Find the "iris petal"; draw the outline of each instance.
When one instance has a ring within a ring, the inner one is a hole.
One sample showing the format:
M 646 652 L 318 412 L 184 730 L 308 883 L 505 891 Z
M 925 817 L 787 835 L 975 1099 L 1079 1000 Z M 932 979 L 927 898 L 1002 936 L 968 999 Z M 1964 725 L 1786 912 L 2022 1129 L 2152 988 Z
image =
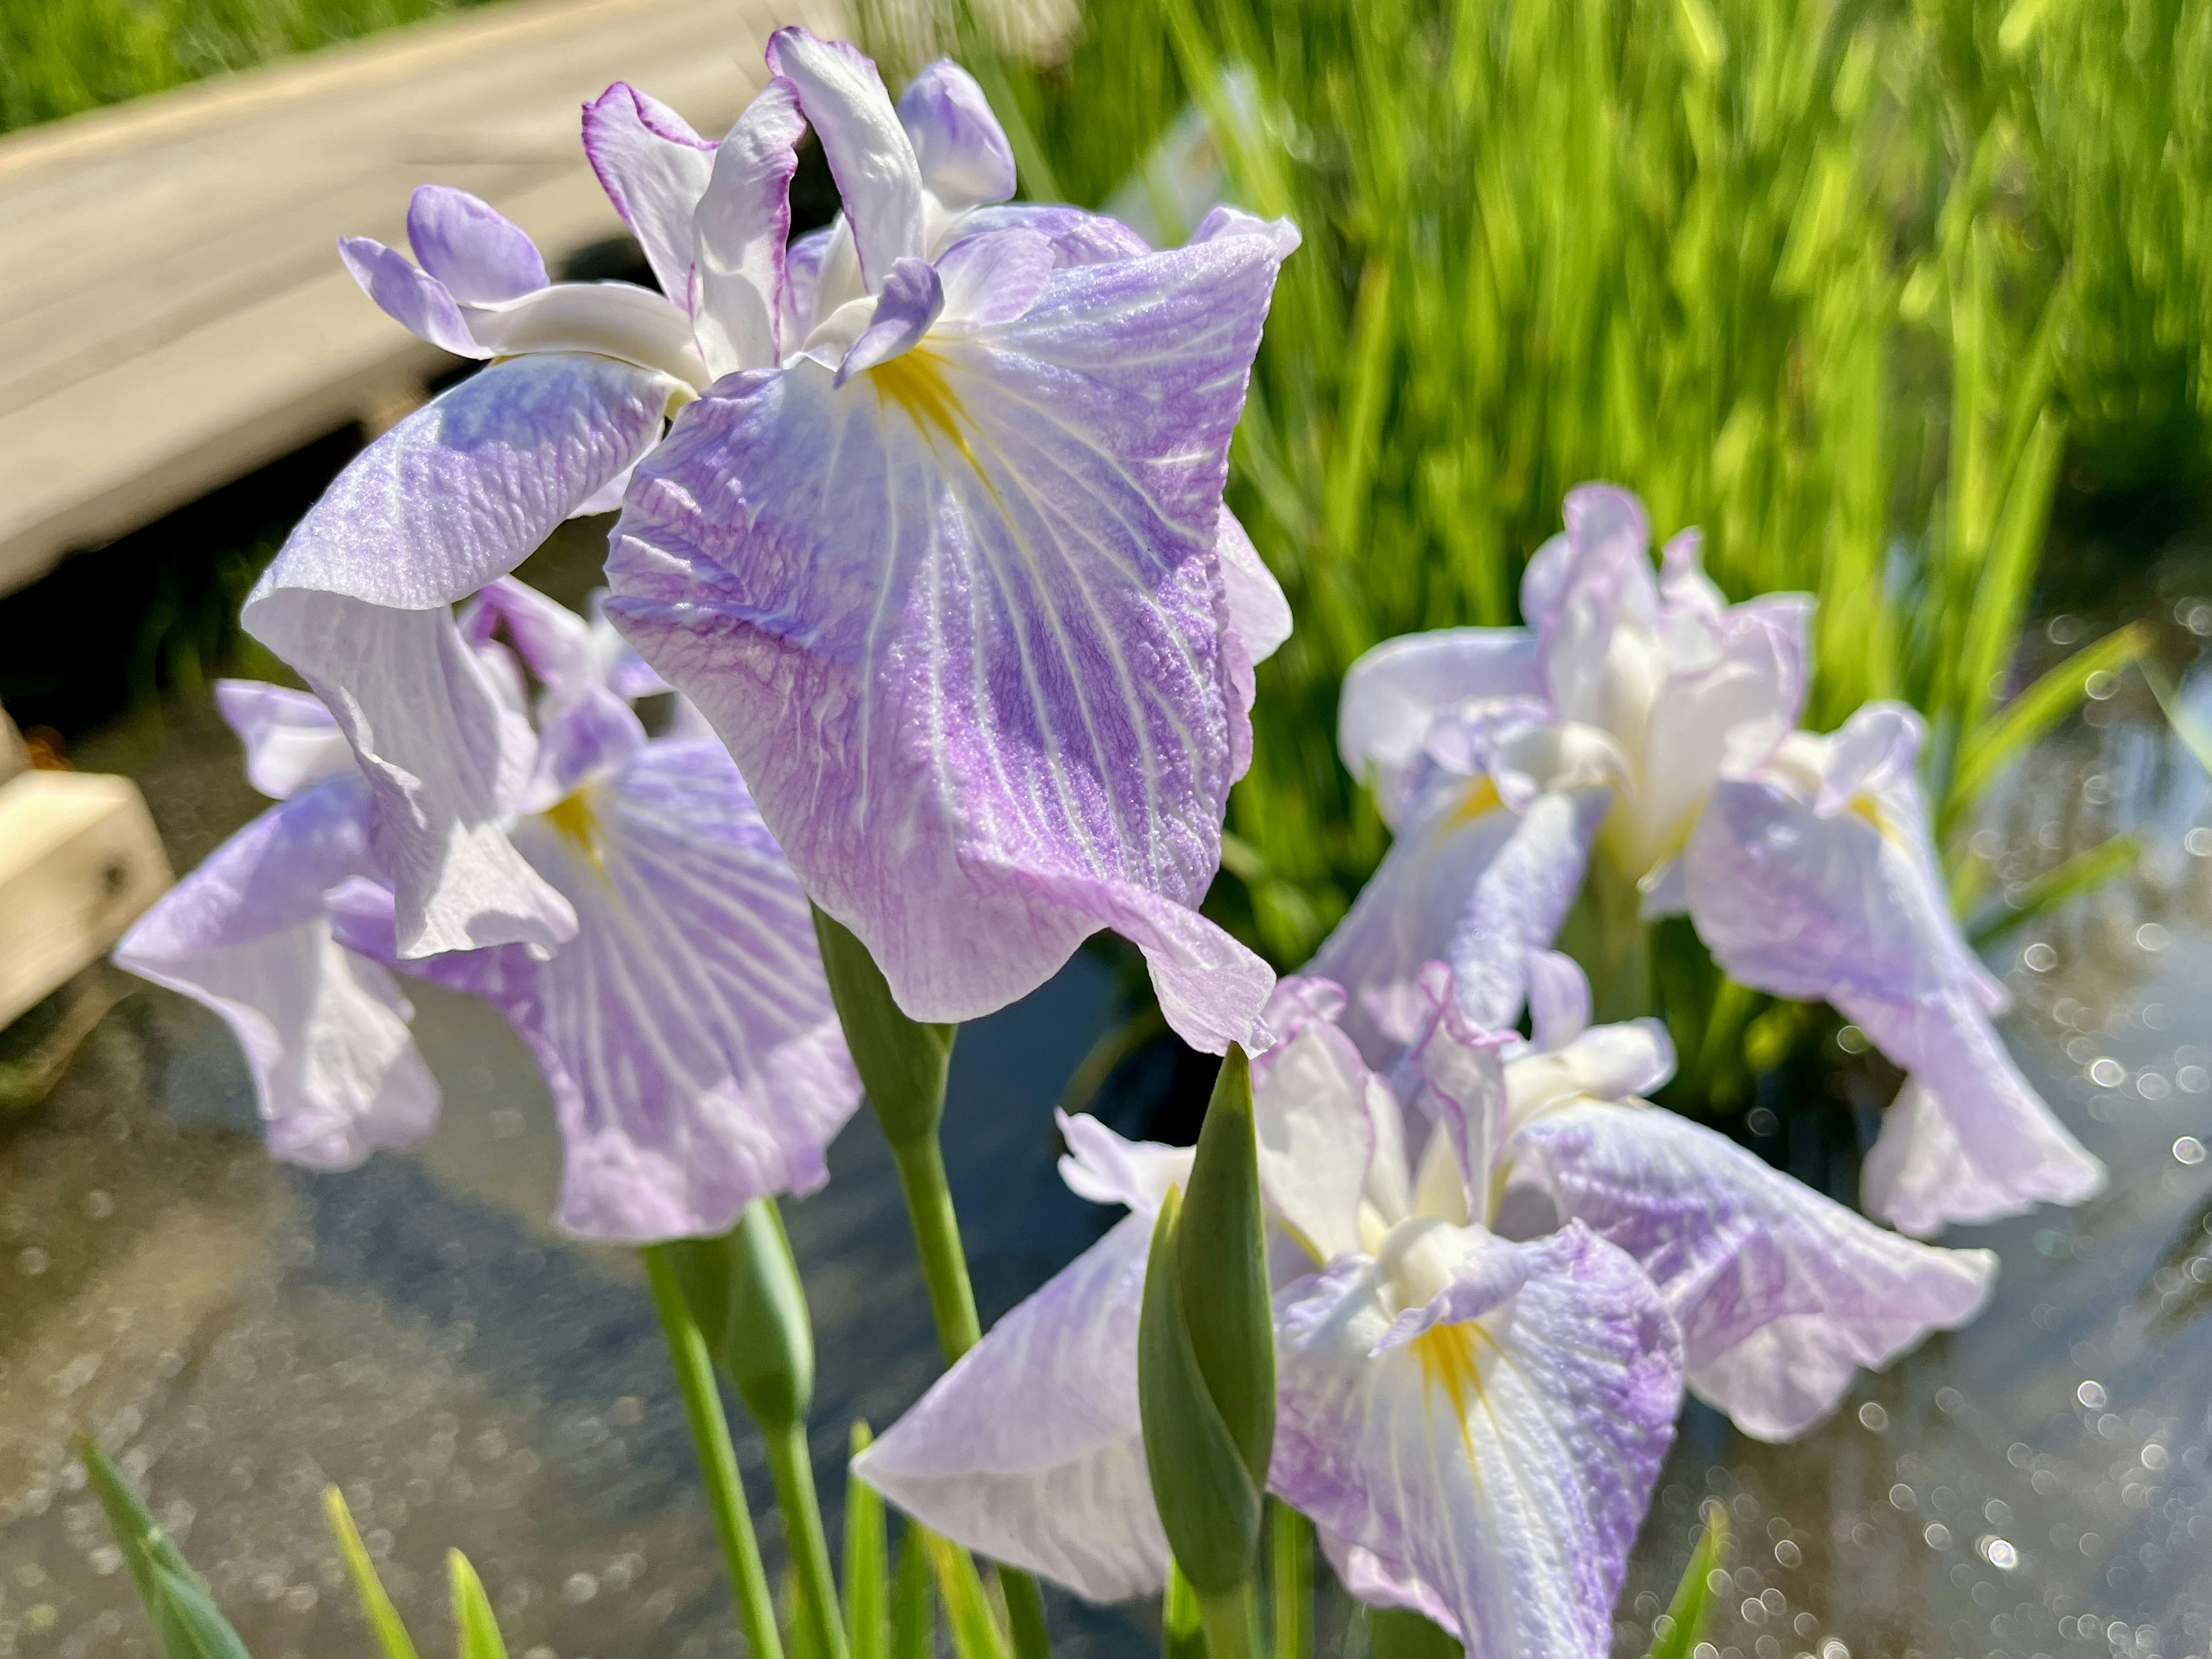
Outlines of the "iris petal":
M 706 191 L 715 161 L 715 145 L 696 134 L 676 111 L 623 82 L 616 82 L 583 110 L 583 143 L 586 155 L 612 205 L 635 234 L 664 294 L 681 306 L 690 306 L 694 214 Z
M 1522 1283 L 1501 1308 L 1483 1318 L 1435 1325 L 1416 1339 L 1377 1352 L 1391 1322 L 1375 1264 L 1355 1257 L 1285 1293 L 1278 1322 L 1279 1415 L 1271 1486 L 1345 1547 L 1370 1552 L 1401 1605 L 1425 1585 L 1477 1659 L 1600 1659 L 1611 1647 L 1611 1608 L 1672 1431 L 1682 1386 L 1680 1340 L 1652 1285 L 1623 1252 L 1574 1225 L 1547 1239 L 1517 1246 L 1468 1230 L 1470 1261 L 1502 1252 L 1516 1254 Z
M 641 651 L 722 732 L 811 894 L 870 947 L 904 1009 L 919 1019 L 971 1019 L 1034 988 L 1100 925 L 1121 930 L 1148 955 L 1170 1022 L 1201 1048 L 1249 1038 L 1272 979 L 1259 961 L 1194 911 L 1214 873 L 1239 709 L 1229 679 L 1214 557 L 1226 448 L 1275 274 L 1272 241 L 1240 236 L 1198 248 L 1059 271 L 1021 319 L 921 345 L 838 388 L 815 363 L 727 382 L 684 411 L 666 441 L 641 467 L 612 544 L 609 613 Z
M 237 1036 L 251 1071 L 271 1152 L 288 1161 L 325 1170 L 354 1167 L 379 1147 L 407 1147 L 430 1132 L 441 1096 L 407 1029 L 411 1010 L 385 968 L 356 956 L 335 941 L 324 895 L 371 867 L 366 833 L 367 793 L 358 776 L 330 778 L 266 811 L 222 847 L 137 922 L 114 952 L 118 965 L 202 1002 L 222 1017 Z
M 854 1473 L 927 1526 L 997 1559 L 1042 1574 L 1092 1600 L 1111 1601 L 1158 1590 L 1166 1580 L 1169 1555 L 1146 1474 L 1137 1386 L 1137 1333 L 1152 1221 L 1133 1213 L 1007 1315 L 908 1412 L 853 1464 Z
M 1564 1217 L 1579 1219 L 1634 1257 L 1658 1285 L 1682 1330 L 1692 1389 L 1758 1438 L 1782 1441 L 1799 1435 L 1833 1408 L 1861 1367 L 1881 1369 L 1934 1330 L 1954 1328 L 1974 1317 L 1986 1299 L 1996 1264 L 1990 1252 L 1940 1250 L 1897 1237 L 1787 1176 L 1720 1134 L 1656 1107 L 1584 1099 L 1543 1113 L 1509 1141 L 1512 1181 L 1540 1184 Z

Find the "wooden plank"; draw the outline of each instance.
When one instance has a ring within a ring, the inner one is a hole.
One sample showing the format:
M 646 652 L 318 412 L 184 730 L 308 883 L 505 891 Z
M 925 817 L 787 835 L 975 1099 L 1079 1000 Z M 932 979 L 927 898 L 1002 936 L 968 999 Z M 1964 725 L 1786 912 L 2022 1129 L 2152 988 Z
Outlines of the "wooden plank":
M 614 79 L 630 79 L 674 105 L 703 131 L 720 131 L 761 83 L 759 50 L 769 27 L 784 20 L 836 30 L 832 0 L 510 0 L 507 3 L 0 138 L 0 214 L 14 257 L 0 270 L 0 595 L 27 583 L 72 550 L 98 545 L 369 411 L 404 403 L 409 388 L 451 362 L 377 313 L 337 263 L 334 238 L 355 233 L 398 243 L 407 196 L 419 182 L 450 182 L 483 195 L 531 232 L 553 264 L 622 229 L 584 162 L 577 135 L 579 106 Z
M 168 865 L 143 798 L 134 783 L 122 777 L 29 770 L 0 785 L 0 1025 L 7 1024 L 106 952 L 139 915 L 171 884 Z

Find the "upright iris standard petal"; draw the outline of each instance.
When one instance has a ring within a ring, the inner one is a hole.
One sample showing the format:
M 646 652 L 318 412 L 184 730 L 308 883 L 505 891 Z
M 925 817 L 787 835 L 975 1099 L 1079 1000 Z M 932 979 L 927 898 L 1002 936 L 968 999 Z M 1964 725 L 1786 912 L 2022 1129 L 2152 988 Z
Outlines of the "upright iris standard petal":
M 1934 1330 L 1955 1328 L 1977 1316 L 1986 1299 L 1997 1263 L 1990 1252 L 1940 1250 L 1889 1233 L 1775 1170 L 1722 1135 L 1657 1107 L 1582 1097 L 1548 1109 L 1514 1135 L 1507 1147 L 1511 1181 L 1540 1186 L 1562 1217 L 1582 1221 L 1633 1256 L 1657 1284 L 1681 1328 L 1692 1389 L 1761 1440 L 1792 1439 L 1832 1410 L 1861 1366 L 1880 1370 Z
M 1277 1344 L 1280 1399 L 1271 1486 L 1346 1550 L 1365 1552 L 1392 1598 L 1439 1611 L 1476 1659 L 1598 1659 L 1611 1648 L 1611 1607 L 1679 1410 L 1682 1376 L 1679 1339 L 1655 1288 L 1625 1253 L 1574 1225 L 1547 1239 L 1516 1245 L 1465 1229 L 1455 1252 L 1455 1279 L 1517 1286 L 1485 1308 L 1440 1285 L 1455 1316 L 1395 1342 L 1392 1288 L 1379 1263 L 1355 1257 L 1284 1292 Z
M 246 747 L 248 780 L 260 793 L 282 801 L 321 779 L 355 769 L 351 752 L 343 733 L 324 705 L 311 695 L 257 681 L 222 679 L 213 688 L 219 713 Z
M 1722 784 L 1685 854 L 1689 906 L 1701 937 L 1734 977 L 1772 994 L 1828 1000 L 1911 1076 L 1945 1117 L 1952 1142 L 1975 1176 L 1956 1188 L 1957 1208 L 1923 1188 L 1910 1215 L 1928 1231 L 1942 1218 L 1978 1219 L 2023 1212 L 2038 1201 L 2077 1202 L 2102 1186 L 2103 1167 L 2073 1139 L 2020 1073 L 1990 1022 L 1994 986 L 1969 952 L 1946 903 L 1909 764 L 1919 733 L 1916 716 L 1892 705 L 1868 705 L 1833 739 L 1793 736 L 1753 777 Z
M 790 182 L 797 166 L 797 146 L 805 129 L 795 87 L 780 77 L 770 82 L 741 116 L 715 156 L 711 180 L 691 222 L 692 248 L 696 268 L 695 328 L 709 369 L 717 376 L 739 369 L 774 367 L 781 360 Z
M 511 300 L 548 285 L 549 276 L 540 254 L 526 234 L 479 198 L 447 186 L 425 185 L 413 192 L 407 220 L 410 244 L 423 270 L 463 304 L 486 304 Z
M 1166 1580 L 1170 1553 L 1147 1478 L 1137 1388 L 1137 1333 L 1151 1225 L 1148 1215 L 1135 1212 L 1011 1312 L 853 1465 L 854 1473 L 925 1524 L 996 1559 L 1044 1575 L 1094 1601 L 1114 1601 L 1158 1590 Z
M 849 43 L 821 40 L 798 27 L 784 27 L 771 36 L 766 57 L 772 73 L 791 82 L 835 178 L 867 289 L 877 292 L 899 258 L 926 257 L 927 244 L 921 173 L 914 144 L 900 122 L 873 64 Z
M 726 1231 L 744 1204 L 763 1194 L 812 1190 L 826 1178 L 823 1148 L 859 1103 L 859 1084 L 837 1028 L 804 896 L 752 809 L 737 771 L 717 744 L 666 741 L 641 749 L 514 830 L 516 843 L 576 910 L 576 936 L 545 961 L 513 945 L 404 963 L 408 969 L 483 996 L 498 1006 L 532 1048 L 556 1103 L 567 1153 L 557 1218 L 572 1231 L 630 1243 Z M 389 921 L 368 906 L 349 914 L 341 936 L 356 948 L 389 956 Z
M 1011 145 L 977 82 L 951 59 L 939 59 L 925 67 L 905 88 L 898 100 L 897 115 L 914 146 L 924 185 L 943 208 L 952 210 L 1006 201 L 1014 194 L 1018 179 Z
M 325 895 L 372 867 L 366 832 L 367 790 L 350 773 L 326 777 L 253 820 L 143 915 L 117 948 L 114 960 L 131 972 L 191 996 L 219 1014 L 235 1033 L 252 1073 L 270 1150 L 282 1159 L 322 1170 L 353 1168 L 379 1147 L 405 1147 L 421 1139 L 434 1126 L 441 1096 L 408 1031 L 411 1009 L 385 969 L 343 948 L 334 939 Z
M 637 240 L 664 294 L 687 309 L 690 304 L 694 215 L 705 194 L 716 160 L 716 145 L 699 136 L 672 108 L 623 82 L 617 82 L 583 109 L 583 143 L 586 155 L 610 201 Z
M 1091 930 L 1111 926 L 1146 951 L 1170 1023 L 1205 1048 L 1247 1037 L 1272 981 L 1261 963 L 1194 912 L 1218 863 L 1218 832 L 1242 718 L 1228 661 L 1215 551 L 1226 450 L 1279 258 L 1279 240 L 1255 235 L 1055 273 L 1020 319 L 922 343 L 841 386 L 814 361 L 727 382 L 688 409 L 636 478 L 610 559 L 610 614 L 663 676 L 698 705 L 726 738 L 810 894 L 867 945 L 908 1013 L 932 1021 L 975 1018 L 1040 984 Z
M 349 467 L 297 526 L 245 605 L 244 625 L 301 672 L 336 715 L 376 791 L 374 840 L 398 891 L 401 951 L 410 955 L 501 942 L 557 943 L 573 927 L 565 906 L 506 845 L 497 825 L 529 767 L 529 741 L 453 634 L 444 607 L 513 569 L 581 501 L 653 442 L 676 383 L 662 374 L 602 356 L 546 355 L 497 364 L 456 386 L 385 434 Z

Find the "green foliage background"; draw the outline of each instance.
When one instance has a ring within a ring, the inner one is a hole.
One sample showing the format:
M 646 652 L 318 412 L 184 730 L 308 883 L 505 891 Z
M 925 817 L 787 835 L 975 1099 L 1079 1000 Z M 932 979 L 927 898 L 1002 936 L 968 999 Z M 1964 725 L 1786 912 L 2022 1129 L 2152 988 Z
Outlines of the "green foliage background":
M 1004 26 L 961 7 L 917 29 L 907 9 L 864 8 L 865 34 L 894 78 L 936 49 L 957 51 L 1026 127 L 1014 135 L 1028 195 L 1152 206 L 1159 231 L 1176 234 L 1173 178 L 1215 161 L 1232 200 L 1297 221 L 1306 243 L 1285 268 L 1233 461 L 1232 500 L 1291 597 L 1299 631 L 1261 673 L 1255 766 L 1231 804 L 1243 927 L 1282 965 L 1304 961 L 1382 854 L 1385 835 L 1334 753 L 1334 692 L 1347 664 L 1373 642 L 1412 629 L 1515 620 L 1517 574 L 1577 481 L 1609 477 L 1643 495 L 1659 534 L 1702 526 L 1708 568 L 1731 594 L 1797 588 L 1819 596 L 1813 723 L 1826 728 L 1868 696 L 1905 696 L 1931 721 L 1929 784 L 1949 839 L 2008 761 L 2072 708 L 2090 671 L 2122 665 L 2144 646 L 2137 633 L 2108 637 L 2025 696 L 2008 682 L 2060 472 L 2105 485 L 2202 482 L 2212 408 L 2212 4 L 2206 0 L 2026 0 L 1900 4 L 1869 0 L 1120 0 L 1090 6 L 1058 47 L 1011 49 Z M 1174 151 L 1200 114 L 1197 155 Z M 1959 906 L 1977 899 L 1962 858 Z

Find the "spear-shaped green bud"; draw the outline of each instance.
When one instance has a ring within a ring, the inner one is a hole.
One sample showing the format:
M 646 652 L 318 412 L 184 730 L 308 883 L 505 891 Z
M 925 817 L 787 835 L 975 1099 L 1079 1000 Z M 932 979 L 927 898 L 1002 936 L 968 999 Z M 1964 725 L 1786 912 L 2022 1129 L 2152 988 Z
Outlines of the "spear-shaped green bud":
M 764 1430 L 775 1431 L 803 1422 L 811 1406 L 815 1361 L 810 1316 L 802 1284 L 774 1200 L 761 1199 L 746 1205 L 732 1231 L 715 1238 L 676 1240 L 662 1247 L 679 1283 L 684 1299 L 714 1358 Z
M 1151 1486 L 1176 1562 L 1199 1595 L 1213 1659 L 1239 1659 L 1249 1639 L 1247 1584 L 1254 1572 L 1275 1420 L 1274 1357 L 1249 1061 L 1233 1045 L 1223 1064 L 1196 1150 L 1188 1195 L 1170 1192 L 1153 1232 L 1139 1326 L 1139 1404 Z
M 942 1117 L 951 1055 L 957 1026 L 913 1021 L 897 1005 L 881 971 L 865 945 L 842 925 L 816 906 L 812 915 L 825 974 L 854 1065 L 871 1104 L 894 1149 L 903 1149 L 933 1136 Z

